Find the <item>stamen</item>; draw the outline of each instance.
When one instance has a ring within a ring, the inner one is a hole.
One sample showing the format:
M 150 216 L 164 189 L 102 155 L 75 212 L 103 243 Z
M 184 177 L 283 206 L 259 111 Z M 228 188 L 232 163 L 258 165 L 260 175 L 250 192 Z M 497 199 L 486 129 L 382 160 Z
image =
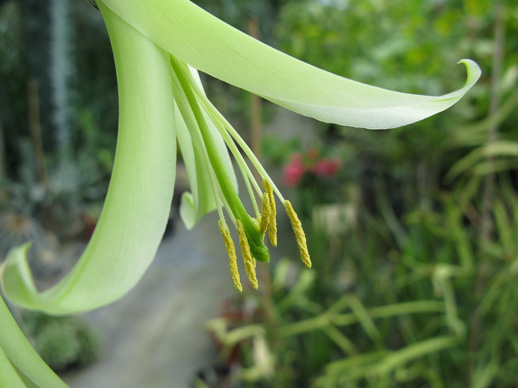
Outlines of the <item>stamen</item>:
M 266 171 L 250 148 L 237 132 L 221 113 L 215 108 L 211 101 L 206 98 L 202 98 L 201 102 L 204 106 L 207 112 L 214 122 L 220 123 L 227 131 L 221 130 L 220 126 L 216 126 L 222 136 L 226 139 L 229 134 L 241 148 L 249 159 L 260 175 L 267 178 L 273 189 L 281 201 L 281 203 L 285 201 L 280 191 L 269 178 Z M 201 96 L 205 96 L 198 87 L 193 89 Z M 227 144 L 230 147 L 229 141 L 225 140 Z
M 254 289 L 258 289 L 258 281 L 256 276 L 254 260 L 255 260 L 252 256 L 248 240 L 246 236 L 242 222 L 239 220 L 237 220 L 238 226 L 238 231 L 241 249 L 245 265 L 245 269 L 247 274 Z
M 262 207 L 261 212 L 259 228 L 259 233 L 264 237 L 266 231 L 268 226 L 270 209 L 269 202 L 269 197 L 268 193 L 265 192 L 263 195 Z
M 268 207 L 269 205 L 268 214 L 268 222 L 269 226 L 268 233 L 270 242 L 274 248 L 277 246 L 277 232 L 276 215 L 276 211 L 275 198 L 273 193 L 273 189 L 269 182 L 265 179 L 263 179 L 263 186 L 265 189 L 265 197 L 268 196 Z
M 194 147 L 198 149 L 202 156 L 204 162 L 206 166 L 210 166 L 210 160 L 207 148 L 204 143 L 200 128 L 191 105 L 189 104 L 187 96 L 173 67 L 172 72 L 172 79 L 175 86 L 173 90 L 174 96 L 178 106 L 180 113 L 186 124 L 194 144 Z M 226 200 L 217 181 L 214 170 L 208 168 L 208 174 L 210 183 L 214 196 L 220 220 L 224 220 L 221 203 L 223 199 L 225 208 L 230 209 Z M 233 223 L 235 223 L 235 218 L 231 211 L 228 212 Z M 171 64 L 176 59 L 171 56 Z
M 225 246 L 229 257 L 229 262 L 230 270 L 233 282 L 236 289 L 241 293 L 243 289 L 240 280 L 237 263 L 237 258 L 234 244 L 232 239 L 230 233 L 228 226 L 223 224 L 222 220 L 218 221 L 219 228 L 223 237 Z
M 233 154 L 247 186 L 257 216 L 259 215 L 255 198 L 250 191 L 250 182 L 253 184 L 254 188 L 259 196 L 261 195 L 261 190 L 247 164 L 238 149 L 231 135 L 227 131 L 224 122 L 221 121 L 219 117 L 220 113 L 217 110 L 207 98 L 203 89 L 194 77 L 185 64 L 180 62 L 178 65 L 183 68 L 186 78 L 188 78 L 193 91 L 200 100 L 206 111 L 218 131 L 223 138 L 227 146 L 231 152 Z
M 267 229 L 271 245 L 277 246 L 276 206 L 274 192 L 285 206 L 295 234 L 302 260 L 308 268 L 312 266 L 307 247 L 306 238 L 299 219 L 289 201 L 285 201 L 280 191 L 275 185 L 249 147 L 234 129 L 208 99 L 187 65 L 171 56 L 171 63 L 175 96 L 180 112 L 186 123 L 194 145 L 199 152 L 209 171 L 209 179 L 215 198 L 217 210 L 220 215 L 219 227 L 222 234 L 229 257 L 230 270 L 235 287 L 241 292 L 242 288 L 239 275 L 235 247 L 223 215 L 222 206 L 227 210 L 232 222 L 238 230 L 241 249 L 247 274 L 253 287 L 258 289 L 258 282 L 255 270 L 256 260 L 269 263 L 269 254 L 263 240 Z M 244 180 L 254 208 L 256 218 L 251 218 L 240 200 L 231 178 L 226 169 L 224 158 L 218 150 L 221 145 L 218 139 L 213 137 L 214 130 L 218 132 L 236 160 Z M 243 156 L 238 148 L 242 149 L 252 165 L 263 178 L 264 194 Z M 260 213 L 254 191 L 262 198 L 262 208 Z
M 301 223 L 290 202 L 287 199 L 284 203 L 286 210 L 291 222 L 293 230 L 295 234 L 301 257 L 302 260 L 307 267 L 311 268 L 312 265 L 307 247 L 306 238 Z

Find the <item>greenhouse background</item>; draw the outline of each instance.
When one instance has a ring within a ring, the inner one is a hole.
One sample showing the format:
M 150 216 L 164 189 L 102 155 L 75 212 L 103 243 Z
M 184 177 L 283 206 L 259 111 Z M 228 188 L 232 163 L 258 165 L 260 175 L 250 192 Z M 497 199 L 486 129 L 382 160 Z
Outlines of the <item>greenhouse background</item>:
M 256 292 L 245 282 L 242 295 L 233 288 L 225 248 L 213 213 L 187 232 L 178 215 L 179 197 L 189 187 L 181 153 L 169 224 L 155 261 L 136 288 L 118 302 L 81 316 L 52 317 L 8 305 L 20 326 L 45 361 L 73 387 L 354 387 L 507 388 L 518 384 L 518 191 L 518 3 L 510 0 L 430 0 L 415 2 L 400 0 L 196 0 L 196 4 L 244 32 L 295 57 L 339 75 L 379 87 L 411 93 L 439 95 L 461 88 L 465 75 L 464 66 L 455 65 L 461 58 L 473 58 L 482 68 L 482 78 L 458 104 L 444 112 L 415 124 L 386 131 L 372 131 L 322 123 L 298 115 L 201 73 L 207 95 L 247 141 L 297 210 L 305 228 L 313 269 L 301 265 L 288 217 L 279 214 L 279 249 L 272 249 L 272 263 L 258 266 L 259 288 Z M 116 77 L 109 39 L 99 11 L 83 0 L 0 0 L 0 262 L 12 248 L 31 240 L 30 264 L 41 289 L 48 287 L 70 270 L 90 239 L 103 206 L 115 154 L 118 108 Z

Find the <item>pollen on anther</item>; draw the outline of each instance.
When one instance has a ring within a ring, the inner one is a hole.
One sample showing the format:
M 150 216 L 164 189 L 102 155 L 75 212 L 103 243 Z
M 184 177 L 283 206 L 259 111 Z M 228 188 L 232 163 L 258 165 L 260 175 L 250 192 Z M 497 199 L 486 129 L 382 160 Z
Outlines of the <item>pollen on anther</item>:
M 277 246 L 277 234 L 276 213 L 276 209 L 275 200 L 272 187 L 269 182 L 265 179 L 263 179 L 263 186 L 265 189 L 265 193 L 264 197 L 268 199 L 268 234 L 270 242 L 274 248 Z
M 245 267 L 246 272 L 254 289 L 258 289 L 258 282 L 255 269 L 255 260 L 252 255 L 250 249 L 249 243 L 245 233 L 243 225 L 241 221 L 237 220 L 238 225 L 238 229 L 239 241 L 241 247 L 241 251 L 243 256 Z
M 232 239 L 230 233 L 228 226 L 223 224 L 221 220 L 218 221 L 219 228 L 223 237 L 226 250 L 228 254 L 230 270 L 233 282 L 236 289 L 241 293 L 243 289 L 240 281 L 240 277 L 238 269 L 237 261 L 237 257 L 234 244 Z
M 270 209 L 269 208 L 269 197 L 268 193 L 265 192 L 263 196 L 262 206 L 260 219 L 259 226 L 259 233 L 264 237 L 266 231 L 268 226 Z
M 284 204 L 294 232 L 295 234 L 301 257 L 302 260 L 307 267 L 311 268 L 312 265 L 307 247 L 306 237 L 302 227 L 301 223 L 290 202 L 287 199 Z

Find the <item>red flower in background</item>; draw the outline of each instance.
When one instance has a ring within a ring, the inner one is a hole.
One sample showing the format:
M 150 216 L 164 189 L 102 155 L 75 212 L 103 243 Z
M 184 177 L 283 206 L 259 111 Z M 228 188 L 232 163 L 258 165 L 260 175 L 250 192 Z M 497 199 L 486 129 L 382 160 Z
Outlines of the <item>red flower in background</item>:
M 299 183 L 302 177 L 306 171 L 301 154 L 296 153 L 291 156 L 290 161 L 283 169 L 283 182 L 286 186 L 291 187 L 296 187 Z
M 316 175 L 322 177 L 334 177 L 341 167 L 341 161 L 337 159 L 322 159 L 315 164 L 311 169 L 311 172 Z
M 309 148 L 304 156 L 299 153 L 295 153 L 291 155 L 289 163 L 283 168 L 283 183 L 289 187 L 297 187 L 305 173 L 311 173 L 315 176 L 321 178 L 331 178 L 336 176 L 342 165 L 341 161 L 338 159 L 330 159 L 320 156 L 320 152 L 314 148 Z

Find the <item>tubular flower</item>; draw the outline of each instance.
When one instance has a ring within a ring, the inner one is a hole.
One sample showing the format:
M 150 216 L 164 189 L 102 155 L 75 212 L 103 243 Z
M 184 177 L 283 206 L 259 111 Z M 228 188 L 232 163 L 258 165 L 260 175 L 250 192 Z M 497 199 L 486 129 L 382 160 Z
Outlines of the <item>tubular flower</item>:
M 268 228 L 271 245 L 277 245 L 274 193 L 288 211 L 304 262 L 310 265 L 301 225 L 293 210 L 243 140 L 205 96 L 197 69 L 257 94 L 291 110 L 327 122 L 373 129 L 390 128 L 412 123 L 442 111 L 454 104 L 473 86 L 480 76 L 479 66 L 471 60 L 462 60 L 467 69 L 467 84 L 457 91 L 438 97 L 400 93 L 363 84 L 320 70 L 273 49 L 227 25 L 187 0 L 96 0 L 105 21 L 113 48 L 119 88 L 120 111 L 118 144 L 111 182 L 101 217 L 87 249 L 73 270 L 55 286 L 43 292 L 36 290 L 26 258 L 27 246 L 15 249 L 0 269 L 0 276 L 6 296 L 21 306 L 54 314 L 81 312 L 107 304 L 123 295 L 136 284 L 152 261 L 161 239 L 167 220 L 175 179 L 176 141 L 182 151 L 192 189 L 182 197 L 180 213 L 187 228 L 192 228 L 204 214 L 216 209 L 220 216 L 220 225 L 231 260 L 234 283 L 240 289 L 227 232 L 229 221 L 239 233 L 242 252 L 251 252 L 244 262 L 250 277 L 254 279 L 250 257 L 255 261 L 268 262 L 270 256 L 262 238 Z M 229 151 L 235 159 L 253 204 L 254 216 L 248 214 L 239 197 Z M 264 182 L 265 194 L 253 177 L 250 165 L 259 173 Z M 261 211 L 255 199 L 257 193 L 262 200 Z
M 134 286 L 150 264 L 156 252 L 166 224 L 173 191 L 177 141 L 182 153 L 192 189 L 182 197 L 180 215 L 189 230 L 208 212 L 218 210 L 226 248 L 230 248 L 227 231 L 229 222 L 239 232 L 242 251 L 249 249 L 252 259 L 262 262 L 269 262 L 269 253 L 262 239 L 267 229 L 272 246 L 277 244 L 274 193 L 290 214 L 304 262 L 310 265 L 301 226 L 293 210 L 243 140 L 206 97 L 198 75 L 197 69 L 250 91 L 298 113 L 324 121 L 344 125 L 374 129 L 389 128 L 413 123 L 444 110 L 457 102 L 481 76 L 479 66 L 471 60 L 462 60 L 467 69 L 467 80 L 464 87 L 454 92 L 438 97 L 400 93 L 363 84 L 320 70 L 273 49 L 227 25 L 187 0 L 96 0 L 106 24 L 112 44 L 117 72 L 120 104 L 119 135 L 113 173 L 103 212 L 90 243 L 76 266 L 60 283 L 41 293 L 36 288 L 25 256 L 26 246 L 14 250 L 0 269 L 0 276 L 6 296 L 23 307 L 60 315 L 92 309 L 114 301 Z M 239 197 L 229 150 L 235 159 L 253 204 L 254 215 L 248 214 Z M 264 195 L 250 168 L 253 167 L 262 178 L 265 190 Z M 232 274 L 237 289 L 241 287 L 236 278 L 235 262 L 231 259 Z M 262 200 L 261 211 L 255 199 L 257 193 Z M 248 275 L 254 277 L 247 258 Z
M 220 216 L 219 226 L 228 253 L 232 279 L 237 289 L 241 290 L 235 246 L 230 235 L 229 223 L 237 229 L 246 272 L 253 286 L 257 288 L 256 261 L 269 262 L 269 254 L 263 240 L 267 230 L 272 246 L 277 244 L 274 193 L 286 210 L 291 221 L 303 262 L 311 266 L 303 230 L 292 206 L 282 195 L 243 140 L 206 97 L 199 79 L 197 69 L 301 114 L 326 122 L 372 129 L 392 128 L 416 122 L 446 109 L 454 104 L 473 86 L 481 75 L 477 63 L 467 59 L 460 61 L 467 67 L 467 82 L 460 90 L 438 97 L 400 93 L 365 85 L 318 69 L 275 50 L 242 33 L 207 13 L 188 0 L 96 0 L 106 24 L 114 53 L 119 92 L 119 129 L 116 155 L 110 185 L 100 219 L 86 250 L 74 268 L 59 283 L 41 293 L 36 287 L 26 258 L 27 245 L 14 249 L 0 268 L 0 280 L 5 296 L 20 306 L 57 315 L 87 311 L 110 303 L 121 297 L 135 285 L 153 260 L 165 229 L 173 193 L 177 141 L 181 150 L 192 189 L 181 198 L 181 216 L 188 229 L 192 228 L 206 212 L 217 210 Z M 21 335 L 11 336 L 14 321 L 0 299 L 0 386 L 24 387 L 36 382 L 41 387 L 63 386 L 35 357 Z M 229 151 L 235 158 L 253 205 L 253 216 L 248 214 L 239 197 Z M 253 176 L 250 164 L 263 179 L 264 193 Z M 255 199 L 257 193 L 261 199 L 261 211 Z
M 222 209 L 225 209 L 231 223 L 237 229 L 246 271 L 254 288 L 258 287 L 255 271 L 255 260 L 269 263 L 269 252 L 263 241 L 264 235 L 267 229 L 272 246 L 277 246 L 276 211 L 274 191 L 282 203 L 286 202 L 282 195 L 250 149 L 235 130 L 206 97 L 196 71 L 183 62 L 171 55 L 170 57 L 173 83 L 173 93 L 178 112 L 185 124 L 177 128 L 177 137 L 191 181 L 199 182 L 201 170 L 206 176 L 205 188 L 206 193 L 205 204 L 201 203 L 201 192 L 184 193 L 181 201 L 180 214 L 188 228 L 192 228 L 205 211 L 216 208 L 220 218 L 219 223 L 231 264 L 232 278 L 237 289 L 241 291 L 242 287 L 236 276 L 234 251 L 228 241 L 229 237 L 227 222 Z M 231 152 L 241 173 L 254 209 L 254 217 L 248 214 L 238 195 L 236 179 L 227 150 Z M 262 177 L 264 189 L 263 193 L 241 151 L 247 156 L 251 164 Z M 255 196 L 262 198 L 261 212 Z M 194 159 L 189 158 L 194 154 Z

